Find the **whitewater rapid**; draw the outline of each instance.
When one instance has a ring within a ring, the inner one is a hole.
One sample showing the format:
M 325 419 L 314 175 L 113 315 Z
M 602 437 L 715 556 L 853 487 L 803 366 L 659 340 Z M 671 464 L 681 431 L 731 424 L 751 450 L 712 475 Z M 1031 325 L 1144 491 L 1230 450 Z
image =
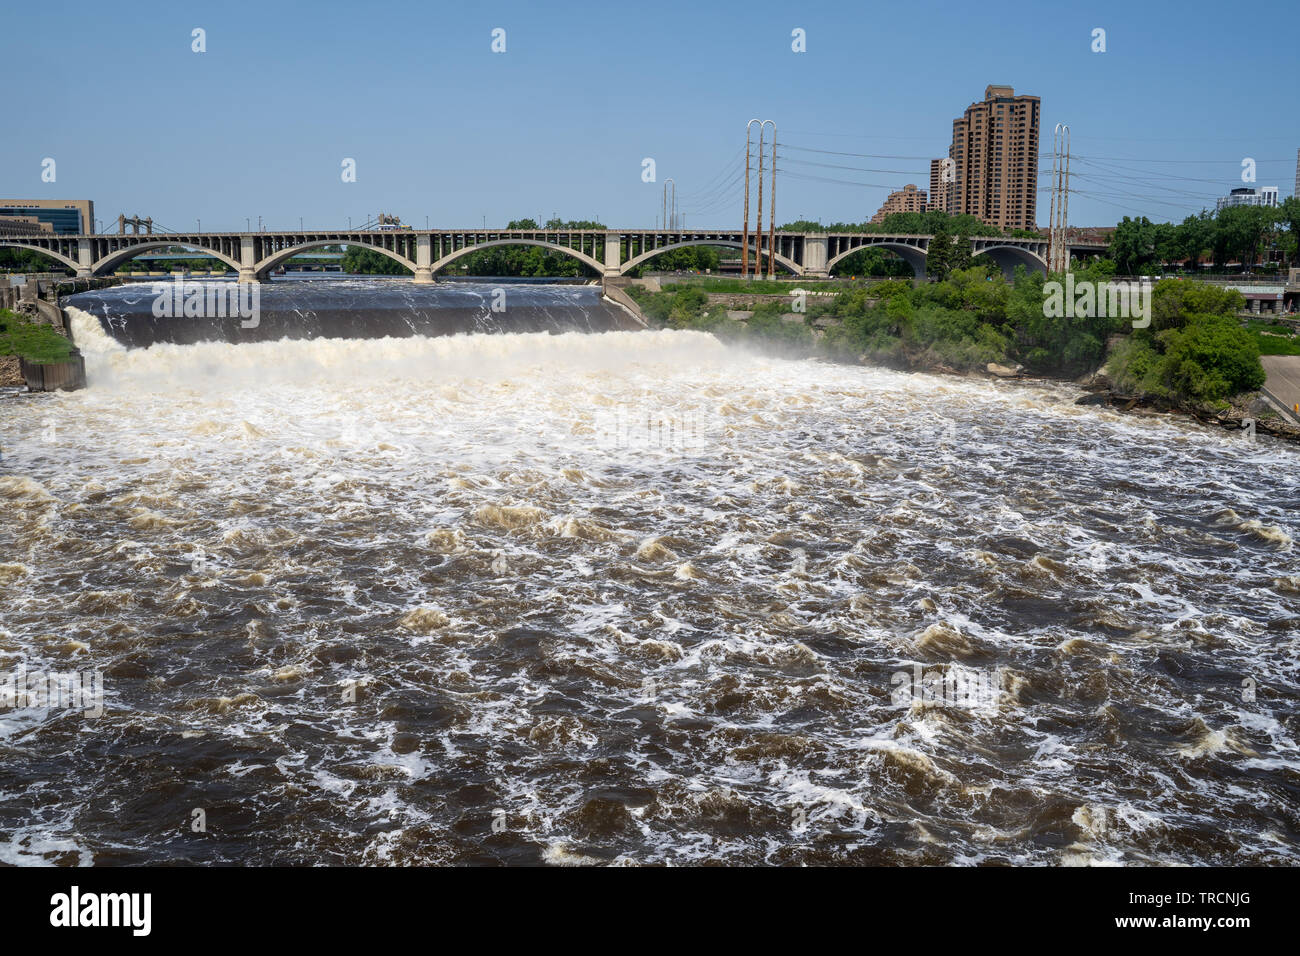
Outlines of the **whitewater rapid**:
M 1074 405 L 1075 388 L 934 376 L 768 357 L 692 332 L 539 333 L 123 347 L 94 316 L 69 310 L 90 386 L 76 393 L 0 396 L 0 666 L 102 670 L 108 703 L 103 718 L 0 708 L 0 860 L 9 862 L 686 863 L 1295 863 L 1300 567 L 1294 548 L 1300 492 L 1293 449 L 1165 417 L 1138 417 Z M 984 674 L 1004 692 L 975 708 L 896 703 L 896 676 L 917 667 Z M 207 834 L 186 826 L 193 807 L 206 809 Z

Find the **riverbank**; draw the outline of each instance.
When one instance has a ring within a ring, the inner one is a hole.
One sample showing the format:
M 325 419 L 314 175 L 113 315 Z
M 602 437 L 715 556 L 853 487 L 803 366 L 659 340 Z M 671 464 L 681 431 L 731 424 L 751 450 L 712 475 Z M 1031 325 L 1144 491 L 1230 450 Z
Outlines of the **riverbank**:
M 1106 396 L 1091 401 L 1122 409 L 1177 413 L 1224 427 L 1248 427 L 1295 441 L 1300 433 L 1259 391 L 1265 383 L 1260 330 L 1243 328 L 1235 315 L 1240 305 L 1240 293 L 1206 284 L 1170 281 L 1157 283 L 1145 299 L 1119 315 L 1053 315 L 1048 307 L 1050 278 L 1021 271 L 1010 281 L 996 271 L 972 268 L 935 283 L 887 282 L 816 298 L 797 290 L 774 298 L 768 289 L 755 290 L 746 302 L 729 295 L 724 302 L 693 286 L 668 285 L 660 292 L 630 288 L 648 319 L 660 327 L 709 331 L 724 341 L 749 342 L 783 355 L 931 373 L 1040 379 L 1080 384 Z M 1100 287 L 1109 277 L 1102 269 L 1073 273 L 1078 286 Z

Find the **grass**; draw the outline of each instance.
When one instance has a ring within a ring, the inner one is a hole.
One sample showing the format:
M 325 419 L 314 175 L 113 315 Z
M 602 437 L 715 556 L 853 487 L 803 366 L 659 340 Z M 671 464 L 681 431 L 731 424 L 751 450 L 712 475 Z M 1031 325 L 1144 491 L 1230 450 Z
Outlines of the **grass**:
M 70 341 L 50 326 L 30 322 L 9 310 L 0 309 L 0 355 L 16 355 L 36 363 L 53 364 L 69 360 L 72 354 L 72 346 Z
M 1300 336 L 1289 327 L 1279 323 L 1257 320 L 1251 320 L 1246 325 L 1246 329 L 1258 345 L 1260 355 L 1300 355 Z

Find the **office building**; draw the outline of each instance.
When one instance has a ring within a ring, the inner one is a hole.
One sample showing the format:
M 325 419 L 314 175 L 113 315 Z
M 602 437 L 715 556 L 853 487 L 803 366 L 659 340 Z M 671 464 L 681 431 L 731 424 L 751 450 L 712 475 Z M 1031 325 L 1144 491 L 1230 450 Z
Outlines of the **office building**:
M 54 233 L 64 235 L 91 234 L 96 232 L 92 200 L 70 200 L 0 199 L 0 217 L 32 217 L 40 222 L 50 224 Z

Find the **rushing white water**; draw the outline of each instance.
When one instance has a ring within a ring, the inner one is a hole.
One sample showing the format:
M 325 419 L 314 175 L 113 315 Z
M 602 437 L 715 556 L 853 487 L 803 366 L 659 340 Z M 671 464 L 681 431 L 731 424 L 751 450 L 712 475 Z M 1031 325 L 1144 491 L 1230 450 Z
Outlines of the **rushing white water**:
M 1295 862 L 1300 565 L 1295 556 L 1296 452 L 1168 417 L 1134 417 L 1072 404 L 1077 390 L 767 358 L 690 332 L 497 335 L 124 348 L 73 309 L 91 387 L 81 392 L 4 399 L 0 507 L 0 664 L 104 670 L 109 705 L 102 719 L 0 709 L 0 739 L 22 748 L 0 766 L 2 861 L 537 862 Z M 991 674 L 1005 692 L 978 707 L 895 705 L 893 676 L 917 666 Z M 194 839 L 182 824 L 201 805 L 219 839 Z

